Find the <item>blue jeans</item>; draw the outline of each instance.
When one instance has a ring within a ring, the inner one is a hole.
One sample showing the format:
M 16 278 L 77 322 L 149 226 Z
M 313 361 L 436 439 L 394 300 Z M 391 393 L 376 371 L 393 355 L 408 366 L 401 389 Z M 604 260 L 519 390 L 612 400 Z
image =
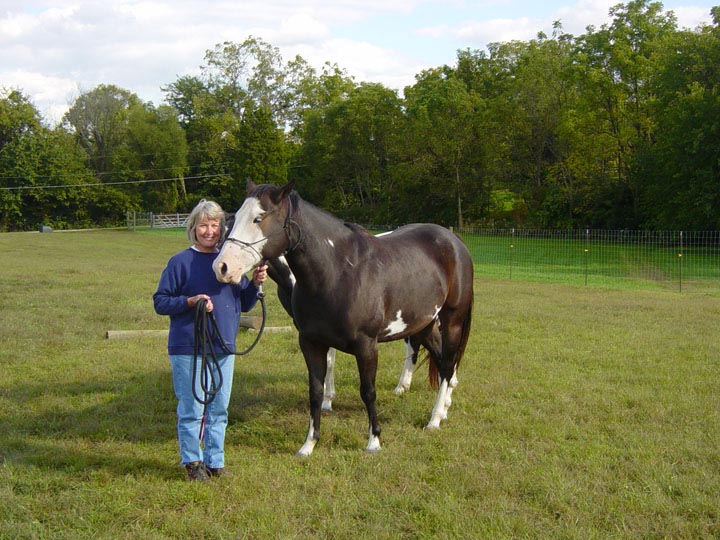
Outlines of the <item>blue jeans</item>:
M 169 359 L 172 368 L 173 384 L 178 403 L 177 410 L 177 429 L 181 462 L 185 464 L 201 460 L 210 468 L 224 468 L 224 442 L 226 429 L 228 422 L 228 407 L 232 386 L 235 355 L 218 355 L 218 363 L 223 381 L 220 389 L 211 403 L 207 405 L 204 439 L 204 448 L 201 448 L 199 437 L 204 406 L 195 399 L 192 388 L 193 355 L 170 355 Z M 200 360 L 197 361 L 196 392 L 199 398 L 204 398 L 200 383 Z

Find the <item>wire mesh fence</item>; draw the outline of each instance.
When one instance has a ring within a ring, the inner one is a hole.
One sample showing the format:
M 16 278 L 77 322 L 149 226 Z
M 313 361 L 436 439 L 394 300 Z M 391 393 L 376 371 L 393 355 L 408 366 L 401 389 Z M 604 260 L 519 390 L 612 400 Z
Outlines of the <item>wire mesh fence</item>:
M 720 231 L 679 231 L 601 230 L 586 229 L 578 230 L 522 229 L 514 228 L 500 229 L 466 228 L 457 232 L 470 250 L 479 275 L 514 279 L 594 285 L 640 284 L 645 287 L 648 283 L 664 288 L 682 291 L 720 291 Z M 128 212 L 128 228 L 155 228 L 154 214 Z M 373 232 L 387 231 L 391 228 L 374 225 L 366 227 Z M 178 234 L 185 235 L 184 228 L 174 228 Z
M 463 229 L 459 233 L 470 250 L 478 269 L 486 274 L 515 279 L 535 279 L 590 284 L 614 283 L 619 279 L 649 281 L 679 290 L 720 288 L 720 231 L 639 231 L 615 230 Z

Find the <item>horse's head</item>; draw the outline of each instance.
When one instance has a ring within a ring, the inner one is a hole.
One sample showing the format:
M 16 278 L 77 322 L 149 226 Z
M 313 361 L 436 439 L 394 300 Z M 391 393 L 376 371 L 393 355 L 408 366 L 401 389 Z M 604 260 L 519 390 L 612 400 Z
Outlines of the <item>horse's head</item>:
M 289 243 L 287 228 L 291 210 L 290 194 L 295 186 L 293 181 L 280 188 L 268 184 L 256 185 L 249 180 L 248 185 L 248 194 L 242 205 L 235 215 L 232 227 L 226 237 L 219 254 L 212 265 L 218 281 L 238 283 L 243 275 L 263 260 L 280 256 L 288 249 Z

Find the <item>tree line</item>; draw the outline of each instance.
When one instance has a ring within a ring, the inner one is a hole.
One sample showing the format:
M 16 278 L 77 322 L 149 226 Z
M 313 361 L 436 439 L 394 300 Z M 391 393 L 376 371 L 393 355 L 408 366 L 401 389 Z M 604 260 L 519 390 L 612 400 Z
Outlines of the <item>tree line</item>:
M 0 92 L 0 230 L 29 230 L 46 223 L 59 229 L 123 224 L 125 211 L 186 212 L 201 198 L 213 198 L 229 211 L 237 208 L 244 197 L 246 181 L 280 183 L 293 179 L 306 199 L 350 221 L 387 226 L 417 221 L 447 225 L 502 227 L 713 230 L 720 228 L 720 7 L 711 8 L 713 24 L 680 30 L 674 15 L 657 2 L 636 0 L 610 8 L 610 21 L 579 36 L 567 35 L 558 21 L 550 37 L 540 32 L 534 40 L 490 43 L 485 50 L 457 50 L 456 63 L 420 72 L 402 94 L 377 83 L 355 81 L 339 65 L 327 63 L 317 71 L 299 55 L 286 62 L 274 46 L 251 35 L 243 43 L 223 42 L 206 51 L 198 76 L 182 76 L 162 87 L 164 102 L 157 106 L 124 89 L 105 83 L 77 97 L 58 126 L 47 126 L 29 98 L 18 88 Z

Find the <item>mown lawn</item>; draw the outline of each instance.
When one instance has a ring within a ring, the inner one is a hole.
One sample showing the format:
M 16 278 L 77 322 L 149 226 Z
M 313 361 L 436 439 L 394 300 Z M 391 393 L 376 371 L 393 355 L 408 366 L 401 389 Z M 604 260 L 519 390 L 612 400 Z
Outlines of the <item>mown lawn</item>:
M 168 320 L 153 313 L 151 297 L 167 258 L 188 243 L 180 236 L 102 230 L 98 232 L 1 235 L 0 312 L 0 463 L 0 539 L 349 539 L 458 539 L 561 538 L 584 539 L 720 538 L 720 346 L 716 337 L 720 323 L 720 294 L 711 292 L 687 293 L 639 287 L 634 289 L 530 282 L 489 277 L 478 267 L 473 331 L 448 419 L 437 433 L 424 431 L 434 399 L 422 366 L 410 392 L 398 398 L 392 392 L 402 366 L 402 344 L 382 344 L 377 387 L 383 449 L 377 456 L 364 453 L 367 427 L 353 358 L 338 355 L 336 411 L 323 417 L 322 438 L 310 459 L 294 457 L 304 438 L 307 420 L 307 377 L 294 332 L 267 333 L 252 354 L 237 360 L 227 444 L 229 478 L 202 485 L 186 483 L 178 462 L 175 434 L 175 404 L 163 337 L 105 339 L 106 330 L 165 329 Z M 269 326 L 289 325 L 269 285 Z

